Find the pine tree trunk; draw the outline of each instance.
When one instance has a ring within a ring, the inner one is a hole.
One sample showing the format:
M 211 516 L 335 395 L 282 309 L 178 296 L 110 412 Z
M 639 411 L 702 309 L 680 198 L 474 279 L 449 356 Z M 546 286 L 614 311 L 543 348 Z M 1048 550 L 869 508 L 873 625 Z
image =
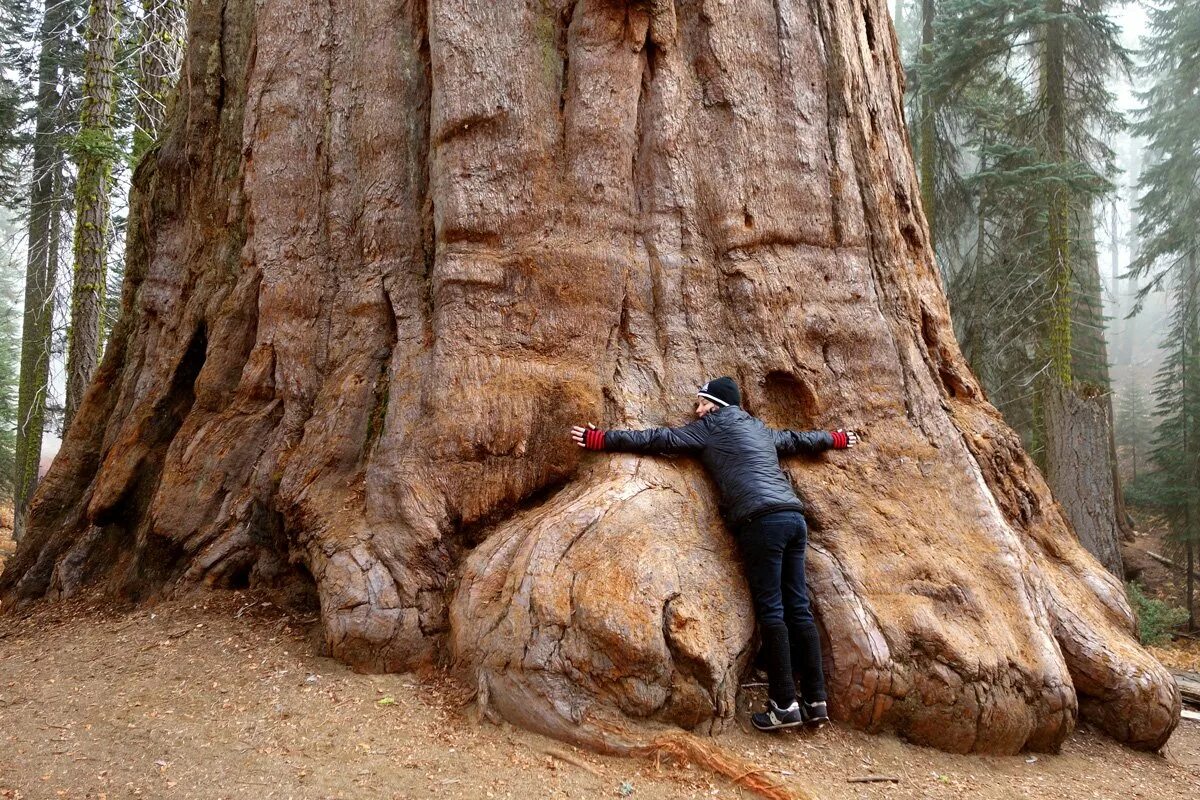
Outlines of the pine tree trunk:
M 68 429 L 96 370 L 102 348 L 101 335 L 105 288 L 109 224 L 109 198 L 113 161 L 116 155 L 112 120 L 115 102 L 115 84 L 116 0 L 91 0 L 89 11 L 88 45 L 85 65 L 81 129 L 77 138 L 76 215 L 74 233 L 74 277 L 68 351 L 64 429 Z
M 1109 432 L 1111 428 L 1108 395 L 1094 390 L 1080 392 L 1073 389 L 1059 389 L 1048 392 L 1046 416 L 1056 421 L 1055 435 L 1048 439 L 1047 467 L 1049 484 L 1083 546 L 1093 555 L 1119 580 L 1124 580 L 1123 563 L 1119 545 L 1120 538 L 1109 457 L 1110 453 Z
M 1110 206 L 1111 213 L 1110 218 L 1110 260 L 1111 288 L 1113 299 L 1113 312 L 1112 316 L 1118 327 L 1123 316 L 1120 283 L 1119 233 L 1118 229 L 1119 221 L 1117 202 L 1117 193 L 1115 190 Z M 1121 338 L 1117 336 L 1113 338 Z
M 1052 390 L 1072 387 L 1073 382 L 1071 346 L 1072 270 L 1070 249 L 1071 231 L 1071 198 L 1066 186 L 1059 182 L 1053 185 L 1048 198 L 1048 249 L 1046 267 L 1051 294 L 1047 341 L 1049 363 L 1048 384 Z M 1043 95 L 1045 106 L 1045 161 L 1063 168 L 1067 163 L 1066 128 L 1065 24 L 1059 17 L 1063 12 L 1063 0 L 1047 0 L 1046 12 L 1053 18 L 1046 25 L 1042 62 Z M 1048 441 L 1055 435 L 1054 426 L 1059 421 L 1050 419 L 1050 404 L 1046 404 L 1046 434 Z
M 1106 412 L 1110 421 L 1108 433 L 1109 445 L 1109 460 L 1114 499 L 1115 517 L 1117 532 L 1120 541 L 1131 542 L 1135 541 L 1135 533 L 1131 516 L 1125 501 L 1125 491 L 1120 469 L 1116 440 L 1116 417 L 1113 402 L 1113 395 L 1111 391 L 1107 395 Z
M 1050 193 L 1048 211 L 1048 255 L 1045 272 L 1050 276 L 1051 295 L 1047 339 L 1049 366 L 1042 401 L 1045 436 L 1047 478 L 1082 544 L 1118 578 L 1123 580 L 1111 444 L 1112 417 L 1106 392 L 1109 381 L 1098 263 L 1095 250 L 1094 223 L 1090 208 L 1078 208 L 1065 185 L 1056 184 Z M 1058 166 L 1067 164 L 1066 127 L 1065 25 L 1060 19 L 1047 23 L 1042 68 L 1043 91 L 1046 107 L 1046 160 Z M 1048 0 L 1047 13 L 1059 16 L 1063 10 L 1062 0 Z M 1083 243 L 1080 254 L 1071 254 L 1073 231 Z
M 35 111 L 35 135 L 32 150 L 27 255 L 14 465 L 14 538 L 19 541 L 23 537 L 27 505 L 38 482 L 48 386 L 54 292 L 57 280 L 58 253 L 52 232 L 58 209 L 62 162 L 62 150 L 55 134 L 59 110 L 58 74 L 60 57 L 59 44 L 65 33 L 68 8 L 64 2 L 48 5 L 39 33 L 38 90 Z
M 1111 288 L 1113 300 L 1111 339 L 1116 343 L 1113 349 L 1119 352 L 1128 333 L 1124 313 L 1120 282 L 1119 231 L 1119 219 L 1117 197 L 1115 193 L 1110 205 L 1110 221 L 1111 231 L 1110 248 Z M 1118 528 L 1123 541 L 1132 542 L 1135 535 L 1130 514 L 1127 507 L 1118 454 L 1116 430 L 1116 418 L 1112 392 L 1109 392 L 1108 415 L 1113 422 L 1110 431 L 1110 459 L 1112 466 Z M 1133 369 L 1125 371 L 1125 379 L 1130 382 L 1136 379 Z
M 871 432 L 864 448 L 786 465 L 811 506 L 810 583 L 825 636 L 833 715 L 851 724 L 962 752 L 1057 748 L 1082 713 L 1135 747 L 1159 747 L 1176 724 L 1180 698 L 1168 673 L 1138 645 L 1122 585 L 1079 546 L 1017 438 L 982 396 L 955 343 L 928 238 L 903 119 L 896 44 L 881 1 L 642 3 L 313 3 L 231 0 L 194 6 L 181 103 L 161 148 L 140 167 L 122 314 L 100 370 L 34 503 L 30 533 L 0 581 L 8 603 L 97 585 L 138 597 L 207 586 L 315 586 L 329 652 L 361 668 L 393 671 L 447 659 L 477 682 L 485 710 L 571 741 L 620 749 L 604 725 L 621 719 L 715 729 L 728 722 L 752 648 L 752 614 L 736 551 L 695 461 L 583 453 L 569 444 L 569 425 L 637 426 L 684 422 L 699 380 L 726 373 L 741 380 L 749 409 L 778 427 L 858 426 Z
M 1095 222 L 1089 209 L 1078 207 L 1072 215 L 1073 227 L 1082 232 L 1072 275 L 1072 387 L 1050 402 L 1068 404 L 1053 411 L 1067 416 L 1057 421 L 1056 440 L 1048 441 L 1047 469 L 1051 490 L 1063 506 L 1082 544 L 1118 578 L 1125 578 L 1119 541 L 1133 534 L 1125 522 L 1123 499 L 1117 470 L 1110 375 L 1100 274 L 1095 235 Z

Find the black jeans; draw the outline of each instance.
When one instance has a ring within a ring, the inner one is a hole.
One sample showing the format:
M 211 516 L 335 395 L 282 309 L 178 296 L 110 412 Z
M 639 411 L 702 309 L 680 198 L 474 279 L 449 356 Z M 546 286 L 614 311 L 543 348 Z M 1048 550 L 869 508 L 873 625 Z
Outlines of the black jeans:
M 737 534 L 766 654 L 772 699 L 778 704 L 790 703 L 789 693 L 794 696 L 793 671 L 799 676 L 801 695 L 808 702 L 826 701 L 820 640 L 812 612 L 805 580 L 805 556 L 807 541 L 807 524 L 801 512 L 784 511 L 763 515 L 742 526 Z

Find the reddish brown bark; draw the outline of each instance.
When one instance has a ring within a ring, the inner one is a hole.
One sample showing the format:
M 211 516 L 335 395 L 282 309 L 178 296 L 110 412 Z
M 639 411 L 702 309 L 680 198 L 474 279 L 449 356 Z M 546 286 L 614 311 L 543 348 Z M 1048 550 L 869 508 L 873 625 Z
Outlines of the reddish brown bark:
M 1122 587 L 1072 538 L 1041 477 L 978 389 L 955 345 L 923 222 L 901 110 L 895 39 L 878 2 L 482 2 L 307 4 L 235 1 L 193 6 L 192 41 L 173 131 L 137 178 L 147 198 L 135 220 L 124 319 L 61 454 L 35 500 L 30 533 L 2 583 L 8 599 L 66 595 L 91 582 L 139 594 L 194 586 L 312 580 L 331 653 L 362 668 L 396 670 L 448 656 L 480 683 L 484 707 L 527 725 L 601 747 L 614 716 L 715 728 L 728 719 L 751 646 L 752 618 L 736 555 L 698 465 L 683 460 L 581 455 L 566 436 L 571 422 L 629 426 L 683 421 L 699 379 L 727 373 L 741 380 L 750 409 L 778 426 L 867 428 L 862 449 L 788 465 L 812 507 L 811 585 L 827 640 L 833 715 L 868 730 L 890 729 L 948 750 L 997 752 L 1056 747 L 1074 726 L 1078 709 L 1132 746 L 1158 747 L 1174 727 L 1180 699 L 1168 674 L 1136 643 Z

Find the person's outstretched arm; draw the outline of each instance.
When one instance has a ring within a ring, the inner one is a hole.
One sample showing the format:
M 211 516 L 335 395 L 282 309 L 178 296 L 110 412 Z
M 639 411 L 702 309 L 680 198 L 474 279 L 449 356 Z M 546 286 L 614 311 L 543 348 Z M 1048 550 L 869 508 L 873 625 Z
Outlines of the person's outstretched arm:
M 803 454 L 817 454 L 829 449 L 846 449 L 854 446 L 858 443 L 859 437 L 856 431 L 846 431 L 841 429 L 834 431 L 812 431 L 776 430 L 772 430 L 777 451 L 780 455 Z
M 588 449 L 649 454 L 688 454 L 697 453 L 703 449 L 707 440 L 707 429 L 702 418 L 684 426 L 675 428 L 665 427 L 640 430 L 599 430 L 590 424 L 586 427 L 576 426 L 572 428 L 572 437 L 578 446 Z

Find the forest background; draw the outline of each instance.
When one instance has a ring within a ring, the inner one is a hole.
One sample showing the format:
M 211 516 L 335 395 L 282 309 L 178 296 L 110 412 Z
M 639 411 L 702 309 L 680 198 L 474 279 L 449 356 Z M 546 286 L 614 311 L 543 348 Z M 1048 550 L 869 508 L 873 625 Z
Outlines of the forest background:
M 1117 4 L 1103 0 L 896 0 L 891 9 L 905 62 L 907 119 L 938 260 L 962 348 L 989 395 L 1044 470 L 1088 547 L 1111 569 L 1132 578 L 1138 567 L 1123 561 L 1119 544 L 1139 531 L 1157 531 L 1156 546 L 1181 567 L 1178 583 L 1130 591 L 1151 640 L 1173 626 L 1195 626 L 1193 567 L 1200 540 L 1200 57 L 1200 0 Z M 17 539 L 28 499 L 54 454 L 98 362 L 118 312 L 131 174 L 154 143 L 169 107 L 186 43 L 186 7 L 182 0 L 59 0 L 43 4 L 2 0 L 0 12 L 0 496 L 14 505 Z M 1065 476 L 1064 463 L 1094 453 L 1108 479 Z

